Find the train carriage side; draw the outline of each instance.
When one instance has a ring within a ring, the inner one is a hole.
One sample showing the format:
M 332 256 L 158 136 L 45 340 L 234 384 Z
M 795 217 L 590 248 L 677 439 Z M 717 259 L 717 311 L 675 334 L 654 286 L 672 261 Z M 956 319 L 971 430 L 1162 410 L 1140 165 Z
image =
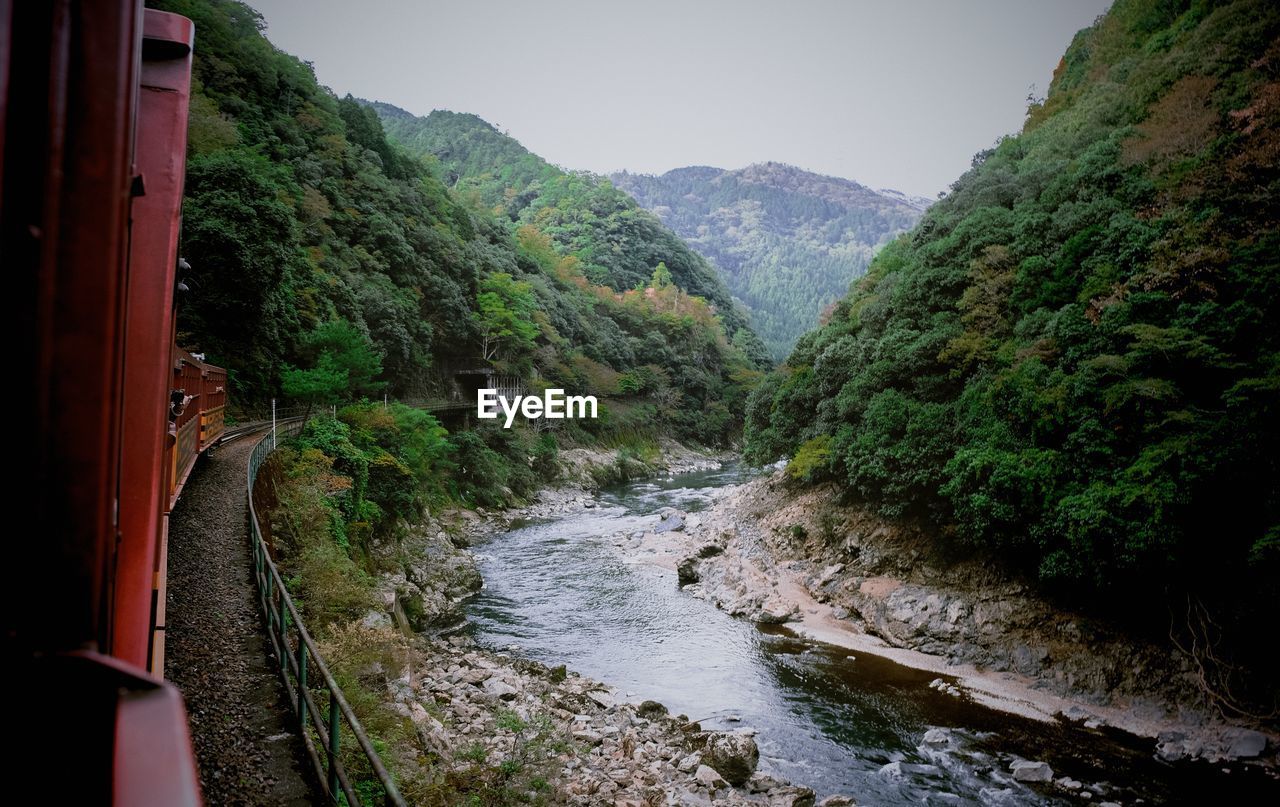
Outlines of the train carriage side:
M 169 492 L 168 429 L 173 362 L 172 306 L 194 26 L 184 17 L 143 9 L 141 0 L 62 0 L 52 3 L 0 0 L 0 252 L 15 295 L 17 428 L 11 460 L 20 471 L 11 496 L 34 527 L 12 542 L 3 592 L 6 679 L 14 698 L 10 724 L 19 741 L 10 766 L 59 802 L 79 804 L 199 805 L 200 794 L 181 695 L 147 669 L 160 670 L 153 642 Z M 202 397 L 219 387 L 215 372 L 200 366 L 189 388 Z M 212 440 L 221 409 L 207 418 L 206 438 Z M 202 419 L 198 405 L 193 412 L 197 453 Z
M 204 452 L 213 446 L 225 430 L 225 410 L 227 402 L 228 386 L 227 371 L 223 368 L 209 364 L 203 364 L 202 379 L 200 443 L 200 451 Z

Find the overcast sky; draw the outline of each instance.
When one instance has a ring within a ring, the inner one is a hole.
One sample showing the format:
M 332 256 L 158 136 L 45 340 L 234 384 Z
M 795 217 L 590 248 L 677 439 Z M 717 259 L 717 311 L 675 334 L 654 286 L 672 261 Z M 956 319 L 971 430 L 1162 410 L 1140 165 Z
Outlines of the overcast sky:
M 709 165 L 732 168 L 769 160 L 932 197 L 967 168 L 973 154 L 1021 126 L 1030 84 L 1043 95 L 1055 65 L 1076 31 L 1090 24 L 1111 0 L 525 0 L 247 0 L 266 17 L 269 38 L 280 48 L 314 64 L 318 79 L 338 93 L 387 101 L 422 116 L 437 108 L 478 114 L 550 161 L 571 169 L 659 173 L 682 165 Z

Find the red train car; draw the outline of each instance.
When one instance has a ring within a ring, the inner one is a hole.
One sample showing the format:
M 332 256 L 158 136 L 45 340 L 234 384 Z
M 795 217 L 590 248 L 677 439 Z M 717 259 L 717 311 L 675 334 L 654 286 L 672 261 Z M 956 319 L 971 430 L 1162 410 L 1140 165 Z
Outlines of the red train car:
M 175 346 L 172 359 L 173 375 L 170 396 L 170 417 L 172 446 L 169 452 L 168 487 L 171 506 L 175 503 L 186 479 L 199 455 L 215 445 L 225 428 L 224 417 L 227 393 L 227 374 L 225 369 L 204 363 L 203 359 Z
M 11 424 L 15 486 L 10 511 L 15 527 L 7 544 L 4 620 L 6 682 L 17 716 L 18 756 L 12 768 L 59 803 L 199 804 L 198 786 L 181 696 L 154 673 L 162 670 L 166 516 L 196 455 L 217 440 L 227 393 L 226 373 L 174 348 L 174 296 L 194 30 L 187 18 L 142 9 L 141 0 L 0 0 L 0 259 L 17 295 L 16 419 Z

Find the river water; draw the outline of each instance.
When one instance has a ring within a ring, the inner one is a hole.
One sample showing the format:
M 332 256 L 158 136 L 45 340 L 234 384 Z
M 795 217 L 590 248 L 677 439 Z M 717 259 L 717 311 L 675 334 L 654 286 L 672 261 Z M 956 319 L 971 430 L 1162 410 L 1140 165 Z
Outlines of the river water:
M 557 519 L 521 525 L 476 547 L 486 587 L 467 606 L 475 639 L 489 648 L 510 649 L 549 664 L 558 664 L 610 685 L 634 699 L 654 699 L 712 729 L 755 729 L 763 770 L 826 794 L 854 795 L 860 804 L 1069 804 L 1264 803 L 1262 789 L 1275 789 L 1250 771 L 1224 771 L 1205 764 L 1167 765 L 1152 758 L 1152 743 L 1119 732 L 1091 731 L 1065 724 L 1047 724 L 1004 714 L 928 688 L 935 676 L 884 659 L 800 640 L 780 628 L 764 628 L 727 616 L 709 603 L 678 590 L 674 572 L 645 563 L 630 562 L 618 546 L 620 536 L 651 528 L 664 506 L 692 512 L 706 507 L 717 488 L 745 480 L 753 471 L 734 465 L 720 471 L 680 475 L 664 481 L 635 483 L 601 494 L 597 507 Z M 1008 765 L 1016 758 L 1048 761 L 1057 777 L 1069 776 L 1083 784 L 1079 790 L 1012 781 Z M 923 744 L 924 733 L 934 727 L 949 729 L 946 744 Z

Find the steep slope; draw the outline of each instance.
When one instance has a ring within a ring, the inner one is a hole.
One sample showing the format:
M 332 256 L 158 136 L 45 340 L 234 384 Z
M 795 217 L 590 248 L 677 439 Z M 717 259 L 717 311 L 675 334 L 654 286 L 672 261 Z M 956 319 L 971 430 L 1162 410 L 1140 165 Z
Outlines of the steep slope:
M 605 179 L 585 172 L 569 172 L 553 166 L 475 115 L 436 110 L 424 118 L 385 103 L 372 102 L 389 136 L 414 155 L 434 159 L 440 176 L 458 196 L 490 210 L 514 225 L 533 225 L 552 238 L 559 252 L 577 258 L 587 279 L 622 292 L 648 281 L 658 264 L 665 264 L 676 286 L 708 301 L 722 318 L 728 335 L 761 366 L 771 364 L 763 347 L 716 271 L 657 218 Z
M 914 225 L 930 201 L 891 191 L 875 191 L 849 180 L 816 174 L 772 161 L 733 171 L 707 167 L 680 168 L 658 176 L 618 173 L 611 176 L 613 182 L 654 213 L 721 270 L 730 291 L 750 309 L 753 326 L 778 361 L 786 357 L 800 335 L 816 325 L 822 309 L 848 292 L 850 282 L 862 275 L 875 252 L 892 238 Z
M 559 252 L 551 239 L 563 231 L 551 214 L 520 228 L 457 199 L 427 167 L 389 142 L 375 113 L 350 98 L 339 99 L 317 84 L 310 66 L 274 48 L 262 34 L 262 18 L 250 8 L 232 0 L 157 0 L 151 5 L 190 16 L 197 25 L 183 249 L 193 268 L 184 278 L 191 291 L 180 303 L 181 340 L 231 369 L 239 404 L 251 404 L 282 395 L 315 405 L 377 394 L 429 397 L 444 390 L 451 365 L 488 362 L 499 371 L 522 376 L 530 386 L 555 386 L 605 397 L 603 417 L 560 434 L 584 439 L 668 435 L 710 443 L 725 441 L 737 431 L 752 363 L 736 348 L 710 306 L 690 293 L 729 300 L 712 272 L 644 211 L 623 211 L 608 221 L 631 228 L 623 239 L 632 250 L 616 261 L 635 270 L 613 289 L 590 282 L 578 261 Z M 527 448 L 493 438 L 497 448 L 527 460 Z M 603 206 L 619 206 L 616 191 L 600 192 Z M 665 256 L 671 271 L 654 273 Z
M 1047 101 L 1031 108 L 1023 133 L 984 153 L 911 233 L 887 247 L 824 327 L 803 337 L 777 378 L 760 386 L 748 409 L 749 452 L 759 460 L 791 455 L 793 477 L 836 480 L 848 495 L 889 517 L 924 521 L 946 544 L 988 552 L 1062 597 L 1140 621 L 1192 651 L 1209 697 L 1222 709 L 1275 713 L 1276 683 L 1255 640 L 1278 613 L 1280 568 L 1280 264 L 1280 7 L 1264 2 L 1201 3 L 1121 0 L 1096 25 L 1078 34 L 1058 67 Z M 1250 666 L 1261 673 L 1252 692 L 1236 673 Z

